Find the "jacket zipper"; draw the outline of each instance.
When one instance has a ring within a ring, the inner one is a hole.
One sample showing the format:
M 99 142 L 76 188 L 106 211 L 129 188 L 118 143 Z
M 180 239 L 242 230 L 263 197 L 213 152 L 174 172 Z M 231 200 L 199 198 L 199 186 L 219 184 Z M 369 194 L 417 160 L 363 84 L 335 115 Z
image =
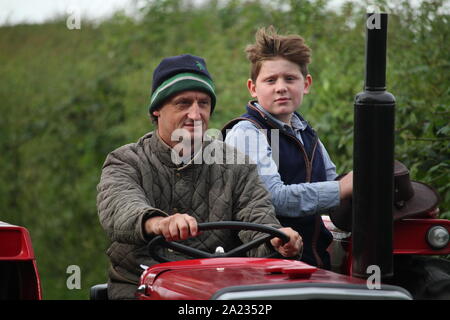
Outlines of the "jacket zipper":
M 316 140 L 313 149 L 311 160 L 309 160 L 307 153 L 303 145 L 299 142 L 297 138 L 289 134 L 285 135 L 289 137 L 295 141 L 302 151 L 306 166 L 306 173 L 305 182 L 310 182 L 312 178 L 312 164 L 318 143 L 318 137 Z M 320 215 L 316 215 L 314 230 L 312 241 L 312 245 L 311 243 L 313 253 L 317 263 L 317 266 L 322 268 L 324 265 L 322 260 L 319 255 L 317 251 L 317 243 L 320 230 L 320 220 L 322 219 Z M 256 111 L 262 116 L 264 120 L 270 123 L 270 120 L 258 110 L 251 105 L 251 102 L 249 105 L 252 109 Z M 276 126 L 271 125 L 274 127 Z
M 317 262 L 318 266 L 318 267 L 323 268 L 324 266 L 323 262 L 319 255 L 317 251 L 317 243 L 320 231 L 321 215 L 317 214 L 315 224 L 315 228 L 312 241 L 312 250 Z M 315 154 L 318 143 L 318 139 L 317 139 L 314 145 L 311 160 L 311 169 L 314 158 Z M 308 180 L 310 181 L 311 179 L 311 175 Z M 312 168 L 311 170 L 311 174 L 312 176 Z
M 317 215 L 315 220 L 314 231 L 311 245 L 313 253 L 317 263 L 317 267 L 323 268 L 324 264 L 317 251 L 317 243 L 320 231 L 320 220 L 322 219 L 320 215 Z M 290 137 L 300 146 L 303 153 L 305 161 L 307 168 L 306 178 L 306 182 L 310 183 L 312 176 L 312 164 L 314 160 L 314 157 L 318 143 L 318 138 L 314 145 L 311 160 L 309 160 L 306 152 L 302 144 L 294 137 L 288 134 L 286 135 Z

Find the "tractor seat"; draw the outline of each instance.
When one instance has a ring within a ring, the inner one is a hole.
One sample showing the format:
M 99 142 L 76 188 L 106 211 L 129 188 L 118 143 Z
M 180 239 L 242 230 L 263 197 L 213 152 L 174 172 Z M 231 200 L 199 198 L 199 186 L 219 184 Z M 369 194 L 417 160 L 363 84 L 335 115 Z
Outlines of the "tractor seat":
M 90 300 L 108 300 L 107 283 L 103 283 L 105 284 L 99 284 L 95 285 L 90 288 Z

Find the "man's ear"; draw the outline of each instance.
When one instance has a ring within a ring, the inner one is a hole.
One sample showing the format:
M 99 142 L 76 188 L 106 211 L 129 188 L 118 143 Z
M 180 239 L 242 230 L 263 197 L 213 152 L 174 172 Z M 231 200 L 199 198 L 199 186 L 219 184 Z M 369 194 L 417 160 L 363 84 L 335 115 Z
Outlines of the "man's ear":
M 160 112 L 157 110 L 158 111 L 153 111 L 152 115 L 156 117 L 159 117 L 160 116 Z
M 248 79 L 247 82 L 247 87 L 252 97 L 255 98 L 257 97 L 256 90 L 256 85 L 253 81 L 252 79 Z
M 304 94 L 308 94 L 310 91 L 310 89 L 312 85 L 312 76 L 309 74 L 305 77 L 304 82 Z

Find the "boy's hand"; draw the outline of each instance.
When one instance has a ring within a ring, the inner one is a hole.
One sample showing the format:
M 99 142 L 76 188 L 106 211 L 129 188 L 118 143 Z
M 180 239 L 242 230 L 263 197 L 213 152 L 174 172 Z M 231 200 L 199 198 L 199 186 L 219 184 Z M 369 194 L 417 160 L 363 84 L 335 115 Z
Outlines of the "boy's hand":
M 353 187 L 353 171 L 351 171 L 339 180 L 340 198 L 341 200 L 346 199 L 352 197 Z

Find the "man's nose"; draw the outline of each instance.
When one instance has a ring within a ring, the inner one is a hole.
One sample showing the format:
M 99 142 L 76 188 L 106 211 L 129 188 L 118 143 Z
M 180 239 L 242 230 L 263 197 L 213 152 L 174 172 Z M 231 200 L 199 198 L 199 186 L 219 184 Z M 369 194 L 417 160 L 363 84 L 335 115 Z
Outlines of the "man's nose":
M 201 120 L 202 118 L 201 119 L 200 107 L 197 101 L 194 101 L 194 102 L 189 109 L 189 111 L 188 115 L 189 119 L 196 120 Z

